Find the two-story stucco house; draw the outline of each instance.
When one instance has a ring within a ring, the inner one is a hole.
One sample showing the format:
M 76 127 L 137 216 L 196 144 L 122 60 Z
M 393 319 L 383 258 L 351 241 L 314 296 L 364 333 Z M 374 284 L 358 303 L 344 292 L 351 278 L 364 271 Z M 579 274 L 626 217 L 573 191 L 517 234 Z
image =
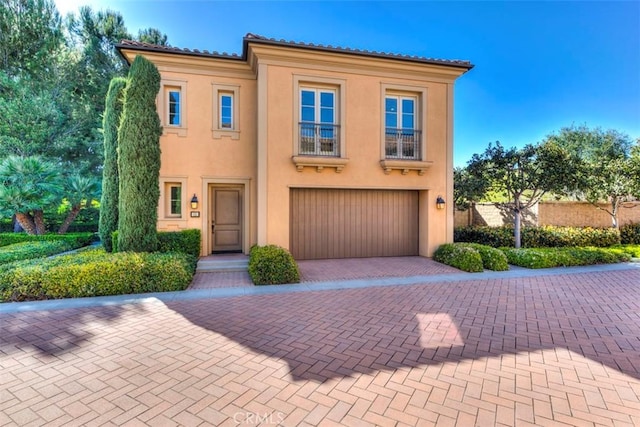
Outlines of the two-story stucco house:
M 432 59 L 276 40 L 250 34 L 243 39 L 242 55 L 230 55 L 124 41 L 116 48 L 131 63 L 136 55 L 143 55 L 155 64 L 163 77 L 156 104 L 163 125 L 158 230 L 202 229 L 202 254 L 236 251 L 247 253 L 253 244 L 275 244 L 288 248 L 297 259 L 419 255 L 429 257 L 440 244 L 453 240 L 453 91 L 455 79 L 473 67 L 468 61 Z

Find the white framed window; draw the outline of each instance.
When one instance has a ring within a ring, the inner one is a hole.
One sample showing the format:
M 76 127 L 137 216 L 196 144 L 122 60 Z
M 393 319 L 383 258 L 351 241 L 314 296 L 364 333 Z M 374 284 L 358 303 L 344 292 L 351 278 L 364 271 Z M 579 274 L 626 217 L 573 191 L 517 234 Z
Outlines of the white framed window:
M 329 157 L 346 158 L 345 133 L 344 127 L 345 119 L 345 100 L 346 80 L 321 76 L 302 75 L 294 74 L 293 83 L 293 103 L 295 115 L 293 133 L 293 156 L 314 157 Z
M 186 217 L 188 204 L 187 193 L 187 177 L 181 176 L 161 176 L 159 179 L 160 197 L 158 203 L 157 215 L 160 222 L 187 221 Z
M 182 194 L 182 184 L 178 182 L 165 182 L 165 217 L 177 218 L 181 218 L 182 216 L 183 199 Z
M 233 93 L 227 92 L 219 92 L 219 129 L 234 129 L 234 124 L 233 103 L 234 105 Z
M 239 106 L 240 86 L 236 85 L 222 84 L 212 83 L 213 95 L 213 116 L 212 137 L 215 139 L 220 139 L 224 137 L 229 137 L 232 139 L 239 139 L 240 133 L 239 110 Z
M 421 161 L 425 159 L 425 138 L 424 131 L 426 88 L 418 88 L 383 84 L 381 93 L 382 101 L 382 159 L 398 160 Z
M 174 133 L 180 136 L 186 136 L 187 108 L 187 86 L 186 81 L 178 80 L 162 80 L 161 85 L 162 88 L 158 96 L 158 110 L 162 125 L 164 134 Z
M 326 156 L 340 157 L 340 126 L 337 119 L 337 89 L 331 88 L 301 86 L 299 92 L 299 141 L 298 154 L 303 155 Z
M 167 94 L 167 102 L 168 106 L 167 113 L 167 125 L 181 127 L 181 93 L 180 88 L 169 87 L 166 88 Z

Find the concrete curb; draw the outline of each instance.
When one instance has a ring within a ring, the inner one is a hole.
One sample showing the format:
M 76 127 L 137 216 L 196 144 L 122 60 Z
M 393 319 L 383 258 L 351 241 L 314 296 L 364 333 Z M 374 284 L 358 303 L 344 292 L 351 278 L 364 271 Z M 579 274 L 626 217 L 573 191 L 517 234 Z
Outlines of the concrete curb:
M 113 306 L 159 302 L 167 303 L 175 301 L 234 297 L 256 295 L 268 295 L 298 292 L 350 289 L 357 289 L 370 287 L 444 283 L 467 281 L 474 281 L 574 274 L 586 274 L 600 272 L 609 272 L 640 269 L 640 263 L 629 263 L 609 264 L 575 267 L 564 267 L 534 270 L 517 268 L 502 272 L 487 271 L 480 273 L 461 273 L 420 276 L 395 277 L 368 279 L 359 279 L 321 282 L 304 282 L 299 284 L 205 289 L 170 292 L 81 298 L 9 303 L 0 303 L 0 314 L 40 311 L 47 311 L 80 308 Z

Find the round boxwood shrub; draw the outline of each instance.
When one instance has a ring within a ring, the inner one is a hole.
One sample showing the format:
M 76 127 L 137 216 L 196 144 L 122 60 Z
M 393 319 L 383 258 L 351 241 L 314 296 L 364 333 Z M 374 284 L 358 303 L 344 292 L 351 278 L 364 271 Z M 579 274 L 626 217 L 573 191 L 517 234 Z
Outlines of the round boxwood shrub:
M 251 248 L 248 269 L 251 278 L 255 285 L 260 285 L 297 283 L 301 280 L 297 264 L 290 253 L 284 248 L 274 245 L 268 245 L 266 246 L 255 246 Z
M 509 267 L 506 255 L 501 250 L 488 246 L 480 244 L 469 243 L 467 244 L 462 244 L 477 250 L 481 257 L 483 264 L 484 269 L 496 271 L 504 271 L 509 270 Z
M 469 272 L 483 272 L 483 261 L 478 251 L 472 247 L 467 245 L 453 244 L 442 244 L 435 252 L 433 258 L 435 261 Z

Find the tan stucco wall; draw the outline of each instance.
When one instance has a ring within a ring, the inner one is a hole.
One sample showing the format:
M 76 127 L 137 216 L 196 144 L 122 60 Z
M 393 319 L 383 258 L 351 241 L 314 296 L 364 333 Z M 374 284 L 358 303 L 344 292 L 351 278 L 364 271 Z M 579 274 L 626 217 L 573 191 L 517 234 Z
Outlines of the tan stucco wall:
M 183 81 L 186 89 L 186 128 L 176 133 L 166 129 L 161 139 L 162 160 L 160 180 L 186 182 L 183 197 L 184 214 L 180 219 L 163 219 L 163 195 L 160 200 L 158 229 L 201 228 L 203 233 L 202 255 L 210 252 L 210 188 L 212 184 L 229 183 L 242 184 L 245 189 L 246 228 L 245 253 L 253 243 L 289 246 L 289 194 L 292 187 L 420 190 L 420 217 L 419 246 L 421 255 L 430 257 L 437 246 L 452 239 L 453 227 L 453 204 L 448 202 L 446 210 L 437 210 L 435 203 L 438 194 L 452 201 L 452 140 L 453 82 L 463 70 L 387 59 L 354 57 L 342 54 L 315 52 L 266 46 L 250 47 L 247 62 L 144 52 L 159 67 L 163 81 Z M 314 167 L 306 167 L 299 171 L 293 161 L 297 120 L 296 98 L 300 81 L 336 83 L 339 88 L 340 124 L 343 132 L 344 156 L 349 160 L 339 174 L 332 166 L 319 171 Z M 384 89 L 392 87 L 421 94 L 424 104 L 420 111 L 425 145 L 424 161 L 432 163 L 422 176 L 415 170 L 385 172 L 379 164 L 382 158 L 383 106 Z M 239 88 L 239 109 L 240 131 L 237 139 L 226 137 L 217 139 L 212 136 L 214 92 L 213 84 L 234 85 Z M 191 218 L 188 203 L 193 194 L 198 195 L 200 218 Z M 137 52 L 125 50 L 131 61 Z

